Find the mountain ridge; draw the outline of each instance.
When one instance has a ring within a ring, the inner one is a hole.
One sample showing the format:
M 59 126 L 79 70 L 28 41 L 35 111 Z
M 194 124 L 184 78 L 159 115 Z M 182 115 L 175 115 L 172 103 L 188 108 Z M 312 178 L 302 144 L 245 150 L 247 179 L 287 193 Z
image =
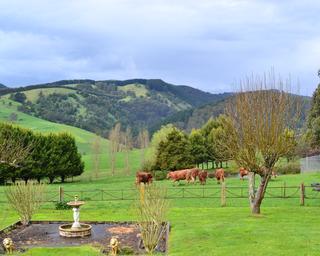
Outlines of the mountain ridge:
M 117 80 L 101 80 L 97 81 L 89 79 L 76 79 L 72 80 L 62 80 L 49 83 L 45 83 L 12 88 L 5 88 L 0 91 L 0 96 L 9 98 L 22 103 L 18 110 L 51 121 L 71 125 L 104 135 L 119 121 L 124 128 L 130 126 L 135 134 L 142 126 L 148 129 L 156 123 L 180 111 L 191 109 L 229 97 L 230 93 L 213 94 L 208 92 L 204 92 L 199 89 L 184 85 L 174 85 L 166 82 L 160 79 L 139 79 Z

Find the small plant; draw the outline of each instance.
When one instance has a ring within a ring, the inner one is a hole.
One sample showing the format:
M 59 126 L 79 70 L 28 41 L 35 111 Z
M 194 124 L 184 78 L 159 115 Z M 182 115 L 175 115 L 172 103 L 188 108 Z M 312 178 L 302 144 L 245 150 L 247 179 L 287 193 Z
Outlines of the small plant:
M 19 182 L 13 185 L 5 187 L 5 194 L 7 198 L 9 204 L 18 214 L 23 225 L 28 225 L 30 222 L 32 216 L 39 208 L 44 199 L 44 192 L 46 188 L 46 184 L 39 184 L 32 181 L 27 183 L 23 182 Z
M 72 207 L 67 204 L 67 202 L 63 201 L 59 202 L 56 202 L 55 205 L 55 209 L 58 210 L 68 210 L 72 208 Z
M 133 255 L 135 254 L 133 248 L 132 248 L 128 246 L 124 246 L 120 248 L 120 255 Z
M 158 171 L 160 170 L 154 172 L 155 181 L 156 180 L 162 180 L 166 179 L 167 173 L 166 171 Z
M 164 234 L 166 230 L 165 220 L 169 205 L 167 200 L 165 198 L 167 192 L 166 188 L 158 186 L 154 184 L 144 185 L 139 186 L 138 193 L 139 196 L 137 200 L 138 225 L 140 229 L 142 241 L 148 254 L 153 254 L 161 238 Z

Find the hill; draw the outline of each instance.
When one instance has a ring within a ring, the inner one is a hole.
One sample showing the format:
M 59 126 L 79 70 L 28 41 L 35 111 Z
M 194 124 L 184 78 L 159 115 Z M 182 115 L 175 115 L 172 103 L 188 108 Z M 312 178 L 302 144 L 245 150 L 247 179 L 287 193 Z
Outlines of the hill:
M 173 124 L 177 127 L 186 131 L 189 132 L 194 128 L 199 128 L 203 126 L 210 118 L 216 117 L 223 113 L 228 99 L 223 97 L 221 100 L 206 104 L 202 106 L 178 112 L 156 123 L 150 128 L 151 132 L 157 131 L 163 125 L 169 124 L 169 123 Z M 311 97 L 295 95 L 291 96 L 295 98 L 300 101 L 300 110 L 301 112 L 298 120 L 296 125 L 298 128 L 302 128 L 307 118 L 307 115 L 310 108 L 311 101 Z M 231 94 L 230 97 L 234 97 Z
M 64 80 L 52 83 L 42 84 L 16 88 L 6 88 L 0 91 L 0 95 L 5 98 L 9 98 L 22 104 L 19 108 L 20 111 L 47 120 L 74 126 L 103 135 L 106 135 L 111 128 L 119 121 L 123 127 L 131 126 L 135 135 L 141 127 L 150 128 L 160 121 L 181 111 L 186 111 L 209 103 L 213 103 L 226 98 L 231 94 L 226 93 L 222 94 L 212 94 L 187 86 L 178 86 L 167 83 L 159 79 L 133 79 L 124 81 L 114 80 L 95 81 L 93 80 Z
M 41 119 L 24 113 L 17 110 L 21 104 L 8 99 L 0 99 L 0 122 L 9 122 L 32 130 L 36 132 L 46 133 L 55 132 L 68 132 L 74 136 L 78 147 L 81 154 L 86 155 L 91 154 L 91 144 L 95 137 L 95 134 L 81 129 L 76 127 L 68 126 L 70 125 L 59 124 Z M 103 147 L 107 148 L 108 141 L 103 139 L 102 142 Z
M 0 90 L 1 90 L 8 88 L 4 85 L 0 83 Z

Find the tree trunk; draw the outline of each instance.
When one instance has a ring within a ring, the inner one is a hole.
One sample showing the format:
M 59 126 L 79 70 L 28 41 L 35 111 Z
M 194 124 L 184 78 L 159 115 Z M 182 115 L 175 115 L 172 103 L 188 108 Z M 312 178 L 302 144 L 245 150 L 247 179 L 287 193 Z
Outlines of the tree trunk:
M 48 177 L 49 179 L 49 183 L 52 184 L 54 180 L 54 177 Z
M 263 201 L 266 189 L 270 178 L 270 174 L 268 170 L 265 175 L 261 177 L 261 180 L 257 191 L 255 191 L 255 185 L 254 187 L 255 181 L 255 177 L 254 173 L 250 172 L 248 175 L 249 181 L 249 198 L 251 210 L 253 214 L 259 214 L 261 213 L 261 209 L 260 209 L 262 201 Z
M 64 183 L 65 181 L 65 176 L 63 175 L 61 175 L 61 183 Z

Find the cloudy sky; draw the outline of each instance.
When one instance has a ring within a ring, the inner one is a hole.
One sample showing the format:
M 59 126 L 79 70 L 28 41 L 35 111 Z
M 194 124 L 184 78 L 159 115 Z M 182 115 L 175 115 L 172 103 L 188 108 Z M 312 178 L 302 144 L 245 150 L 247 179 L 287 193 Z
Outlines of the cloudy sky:
M 170 83 L 190 85 L 206 91 L 215 92 L 231 91 L 237 81 L 247 75 L 268 71 L 272 67 L 283 76 L 291 75 L 292 79 L 300 81 L 300 94 L 311 95 L 318 83 L 317 71 L 320 67 L 320 1 L 300 1 L 290 0 L 286 1 L 198 0 L 85 0 L 46 1 L 0 0 L 0 83 L 11 86 L 25 85 L 67 79 L 75 79 L 86 78 L 98 80 L 140 78 L 160 78 Z

